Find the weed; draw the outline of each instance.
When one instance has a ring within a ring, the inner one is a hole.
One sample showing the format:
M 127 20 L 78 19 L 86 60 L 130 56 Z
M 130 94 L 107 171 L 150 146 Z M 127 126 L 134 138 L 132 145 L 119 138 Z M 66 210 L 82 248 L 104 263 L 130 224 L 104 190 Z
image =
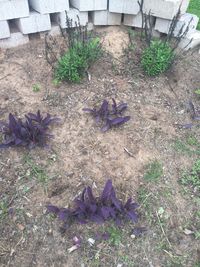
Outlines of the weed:
M 147 75 L 152 76 L 156 76 L 168 70 L 172 63 L 174 59 L 174 54 L 173 50 L 168 42 L 163 42 L 159 40 L 157 40 L 151 42 L 150 46 L 145 49 L 142 55 L 142 59 L 141 63 L 144 70 Z
M 112 245 L 117 246 L 119 246 L 121 244 L 122 238 L 122 232 L 119 228 L 115 226 L 112 226 L 108 228 L 107 231 L 108 232 L 110 236 L 109 241 Z
M 185 154 L 189 156 L 196 155 L 200 155 L 200 144 L 198 140 L 194 137 L 190 136 L 192 137 L 188 137 L 185 142 L 184 142 L 180 140 L 176 140 L 174 143 L 174 149 Z
M 32 179 L 34 179 L 35 177 L 36 180 L 44 185 L 46 185 L 49 179 L 50 179 L 45 170 L 40 166 L 35 164 L 32 159 L 28 156 L 26 156 L 24 160 L 27 165 L 29 166 L 29 170 L 27 172 L 28 176 Z
M 163 168 L 161 163 L 160 163 L 156 160 L 152 162 L 147 165 L 146 166 L 146 173 L 144 175 L 144 179 L 148 181 L 157 181 L 163 174 Z
M 187 185 L 191 186 L 198 195 L 198 191 L 200 194 L 200 159 L 196 161 L 192 167 L 191 171 L 185 173 L 181 179 L 182 180 L 180 180 L 183 185 Z
M 8 202 L 6 200 L 2 200 L 1 202 L 0 200 L 0 220 L 2 220 L 6 218 L 8 214 L 8 208 L 9 210 L 8 206 Z
M 195 90 L 195 94 L 199 96 L 200 96 L 200 89 L 196 89 L 198 90 Z
M 33 90 L 33 92 L 39 92 L 41 90 L 41 86 L 38 84 L 34 84 L 32 88 Z

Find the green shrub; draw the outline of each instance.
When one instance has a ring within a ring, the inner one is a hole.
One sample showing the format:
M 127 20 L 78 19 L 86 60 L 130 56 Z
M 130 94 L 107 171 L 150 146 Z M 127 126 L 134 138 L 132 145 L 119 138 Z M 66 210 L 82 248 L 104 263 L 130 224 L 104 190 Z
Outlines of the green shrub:
M 169 44 L 170 43 L 159 41 L 161 40 L 157 40 L 151 42 L 150 46 L 145 49 L 142 56 L 142 66 L 145 72 L 146 73 L 150 76 L 156 76 L 166 71 L 170 67 L 173 62 L 174 56 L 175 56 L 173 51 Z
M 98 38 L 90 38 L 90 39 L 84 41 L 78 41 L 71 47 L 69 49 L 59 60 L 57 66 L 55 70 L 55 77 L 57 81 L 64 81 L 62 80 L 73 82 L 80 82 L 80 81 L 89 67 L 100 57 L 102 51 L 101 48 L 100 43 L 100 39 Z

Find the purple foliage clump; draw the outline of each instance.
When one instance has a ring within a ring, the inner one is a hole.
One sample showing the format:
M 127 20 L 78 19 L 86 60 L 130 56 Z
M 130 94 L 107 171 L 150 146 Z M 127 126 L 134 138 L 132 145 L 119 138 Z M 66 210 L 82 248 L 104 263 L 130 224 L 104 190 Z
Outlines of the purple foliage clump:
M 106 132 L 107 131 L 111 128 L 117 126 L 119 126 L 125 123 L 130 120 L 130 116 L 123 116 L 124 111 L 127 109 L 127 105 L 126 103 L 122 103 L 118 105 L 117 105 L 115 100 L 113 98 L 112 101 L 112 105 L 109 105 L 109 102 L 106 100 L 104 100 L 100 108 L 95 108 L 91 109 L 89 108 L 85 108 L 82 110 L 92 115 L 94 118 L 97 124 L 98 124 L 102 123 L 103 125 L 101 129 L 102 132 Z
M 49 127 L 54 122 L 58 121 L 58 118 L 52 118 L 50 114 L 45 115 L 47 116 L 42 116 L 39 110 L 36 114 L 30 113 L 26 114 L 24 120 L 16 117 L 10 113 L 9 115 L 8 122 L 0 122 L 0 131 L 3 136 L 3 141 L 1 145 L 0 143 L 0 148 L 7 148 L 13 146 L 23 146 L 27 147 L 32 148 L 36 146 L 45 146 L 48 139 L 54 137 L 48 133 Z
M 83 224 L 85 224 L 88 222 L 94 222 L 100 224 L 108 220 L 114 220 L 117 225 L 121 225 L 123 221 L 129 220 L 135 223 L 138 221 L 138 215 L 136 211 L 138 204 L 134 203 L 130 197 L 124 205 L 116 196 L 116 194 L 112 184 L 112 180 L 108 180 L 106 183 L 102 193 L 99 197 L 95 197 L 90 186 L 86 187 L 83 191 L 80 197 L 76 198 L 74 202 L 74 208 L 70 209 L 71 208 L 60 208 L 56 206 L 52 205 L 47 205 L 47 211 L 54 214 L 64 223 L 64 227 L 67 228 L 71 223 L 76 222 Z

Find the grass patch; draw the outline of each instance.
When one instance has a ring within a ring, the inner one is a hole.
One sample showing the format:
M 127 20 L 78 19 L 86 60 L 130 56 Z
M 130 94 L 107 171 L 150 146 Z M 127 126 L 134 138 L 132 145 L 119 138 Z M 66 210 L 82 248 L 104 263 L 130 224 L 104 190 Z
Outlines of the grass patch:
M 152 162 L 151 162 L 147 165 L 146 166 L 146 173 L 145 173 L 143 178 L 147 181 L 157 181 L 163 174 L 163 167 L 161 163 L 156 160 Z
M 110 236 L 109 240 L 110 244 L 111 244 L 115 246 L 119 246 L 122 242 L 122 232 L 119 228 L 115 226 L 112 226 L 108 228 L 107 231 L 108 232 Z
M 189 136 L 185 141 L 177 140 L 174 143 L 174 147 L 176 151 L 181 152 L 189 156 L 198 155 L 200 155 L 200 143 L 195 136 Z
M 45 169 L 41 166 L 34 163 L 32 159 L 28 156 L 27 155 L 24 159 L 25 164 L 28 166 L 27 175 L 30 179 L 35 179 L 44 186 L 46 187 L 47 184 L 50 178 L 47 174 Z
M 181 179 L 181 182 L 183 185 L 187 185 L 192 187 L 194 191 L 198 194 L 200 193 L 200 159 L 196 161 L 192 167 L 192 169 L 191 170 L 186 172 Z
M 197 15 L 200 19 L 200 1 L 198 0 L 190 0 L 189 6 L 187 12 L 193 14 Z M 200 20 L 197 27 L 198 30 L 200 30 Z
M 6 200 L 2 200 L 1 202 L 0 200 L 0 220 L 4 220 L 8 215 L 8 209 L 9 211 L 8 202 Z

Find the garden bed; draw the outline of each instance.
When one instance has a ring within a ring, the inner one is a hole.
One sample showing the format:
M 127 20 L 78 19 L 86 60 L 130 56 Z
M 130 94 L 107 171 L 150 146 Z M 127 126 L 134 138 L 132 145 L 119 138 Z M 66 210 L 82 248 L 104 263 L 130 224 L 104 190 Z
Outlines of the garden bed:
M 112 53 L 106 54 L 88 71 L 92 79 L 85 78 L 80 84 L 75 85 L 64 83 L 58 86 L 53 85 L 52 70 L 44 58 L 44 40 L 33 40 L 30 44 L 0 53 L 0 85 L 0 120 L 7 119 L 9 112 L 22 117 L 29 112 L 34 112 L 40 109 L 43 113 L 47 112 L 61 119 L 60 123 L 52 128 L 53 138 L 49 144 L 49 148 L 36 148 L 29 151 L 24 148 L 9 148 L 0 152 L 0 265 L 20 267 L 35 266 L 100 266 L 104 267 L 117 266 L 155 266 L 171 267 L 178 266 L 197 267 L 200 261 L 199 238 L 199 225 L 200 221 L 198 188 L 182 185 L 180 181 L 184 171 L 189 171 L 200 155 L 200 128 L 183 129 L 179 126 L 192 121 L 187 107 L 190 100 L 200 107 L 200 98 L 193 92 L 200 87 L 200 54 L 196 51 L 191 51 L 180 58 L 170 71 L 157 78 L 146 77 L 142 71 L 139 61 L 140 50 L 136 55 L 133 50 L 140 45 L 139 35 L 135 36 L 134 44 L 124 51 L 120 42 L 124 38 L 128 41 L 126 30 L 115 27 L 110 27 L 99 30 L 104 40 L 104 47 Z M 92 223 L 85 225 L 74 224 L 62 235 L 59 230 L 60 225 L 59 221 L 46 213 L 46 204 L 50 203 L 66 208 L 86 185 L 92 186 L 96 194 L 100 193 L 108 177 L 112 180 L 119 198 L 124 200 L 131 196 L 140 206 L 138 210 L 140 217 L 137 225 L 129 223 L 118 229 L 115 225 L 109 222 L 100 226 Z M 131 120 L 118 128 L 102 133 L 89 116 L 82 111 L 83 108 L 101 104 L 104 99 L 110 100 L 114 99 L 128 103 L 127 114 L 131 116 Z M 145 179 L 150 164 L 155 161 L 159 162 L 163 170 L 157 179 Z M 81 246 L 75 251 L 69 254 L 68 249 L 73 246 L 74 235 L 81 239 Z M 135 236 L 131 233 L 136 226 L 145 228 L 145 232 L 140 236 Z M 109 233 L 108 241 L 96 238 L 97 233 Z M 88 238 L 96 240 L 94 245 L 89 245 Z M 134 53 L 134 63 L 129 60 Z

